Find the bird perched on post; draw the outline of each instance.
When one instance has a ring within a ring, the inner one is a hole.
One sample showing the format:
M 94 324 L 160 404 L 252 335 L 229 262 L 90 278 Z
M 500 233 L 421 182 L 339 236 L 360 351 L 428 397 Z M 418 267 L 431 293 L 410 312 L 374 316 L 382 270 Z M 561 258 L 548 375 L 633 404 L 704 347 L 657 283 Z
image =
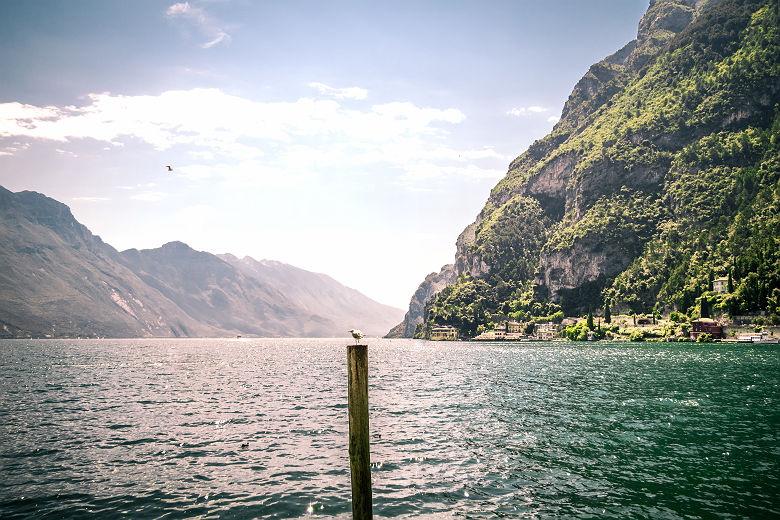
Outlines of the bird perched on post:
M 362 339 L 365 335 L 359 330 L 354 329 L 350 329 L 349 331 L 354 339 L 356 340 L 356 344 L 358 344 L 359 340 Z

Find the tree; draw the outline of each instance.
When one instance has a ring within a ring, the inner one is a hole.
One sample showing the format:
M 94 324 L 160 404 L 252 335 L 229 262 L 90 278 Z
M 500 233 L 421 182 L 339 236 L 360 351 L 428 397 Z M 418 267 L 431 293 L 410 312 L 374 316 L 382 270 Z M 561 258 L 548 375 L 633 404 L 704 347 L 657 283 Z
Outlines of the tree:
M 731 269 L 729 269 L 728 274 L 728 278 L 727 289 L 728 293 L 733 293 L 734 289 L 733 281 L 732 276 Z
M 604 309 L 604 319 L 605 323 L 610 324 L 611 322 L 611 312 L 610 307 L 608 302 L 605 302 Z
M 590 311 L 587 316 L 587 323 L 586 323 L 588 330 L 594 330 L 595 327 L 592 314 Z
M 710 318 L 709 307 L 706 297 L 701 297 L 700 302 L 700 317 L 703 318 Z
M 728 313 L 732 318 L 739 314 L 740 307 L 739 298 L 734 294 L 729 293 L 724 299 L 724 303 Z

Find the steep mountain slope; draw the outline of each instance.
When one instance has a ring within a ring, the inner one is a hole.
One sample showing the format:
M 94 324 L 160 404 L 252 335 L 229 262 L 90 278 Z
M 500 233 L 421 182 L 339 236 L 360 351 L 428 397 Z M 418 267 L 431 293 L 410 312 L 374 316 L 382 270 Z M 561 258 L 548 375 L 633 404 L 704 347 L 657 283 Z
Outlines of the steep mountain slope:
M 67 206 L 35 192 L 12 193 L 0 186 L 0 235 L 3 245 L 0 251 L 0 336 L 143 336 L 212 335 L 218 331 L 193 320 L 173 302 L 145 283 L 121 262 L 119 253 L 75 220 Z
M 309 323 L 323 323 L 323 330 L 344 332 L 359 326 L 364 333 L 371 336 L 381 335 L 393 324 L 399 320 L 403 312 L 402 310 L 378 303 L 355 290 L 344 286 L 327 275 L 311 272 L 280 262 L 268 260 L 258 261 L 250 257 L 239 259 L 231 254 L 217 255 L 246 275 L 262 281 L 279 293 L 284 295 L 304 311 L 310 313 Z M 327 320 L 317 315 L 323 313 L 324 308 L 328 310 Z
M 221 336 L 241 334 L 263 336 L 345 336 L 350 326 L 363 326 L 363 320 L 379 334 L 399 319 L 403 311 L 381 305 L 329 278 L 291 267 L 268 269 L 261 273 L 251 273 L 208 253 L 195 251 L 185 244 L 173 242 L 156 249 L 118 252 L 77 222 L 66 205 L 34 192 L 13 193 L 0 186 L 0 311 L 0 337 L 68 337 L 81 336 L 136 337 Z M 310 285 L 297 288 L 297 282 Z
M 387 333 L 386 337 L 391 338 L 413 337 L 418 325 L 424 321 L 424 309 L 426 302 L 437 295 L 443 289 L 456 281 L 454 264 L 447 264 L 437 273 L 430 273 L 418 287 L 412 298 L 407 312 L 404 317 L 403 321 L 394 327 Z
M 776 313 L 780 296 L 778 172 L 780 77 L 778 62 L 778 2 L 767 0 L 709 2 L 693 0 L 657 0 L 639 23 L 638 39 L 591 68 L 574 89 L 553 132 L 537 142 L 511 164 L 507 174 L 492 191 L 485 208 L 457 240 L 456 270 L 459 281 L 428 305 L 426 320 L 459 326 L 464 334 L 472 334 L 496 313 L 517 319 L 547 318 L 561 309 L 566 314 L 582 313 L 610 302 L 615 308 L 636 311 L 687 310 L 707 292 L 709 279 L 732 272 L 736 286 L 731 301 L 712 302 L 737 313 L 765 309 Z
M 271 336 L 305 335 L 312 332 L 318 335 L 324 332 L 320 326 L 310 326 L 310 321 L 298 323 L 299 309 L 282 294 L 247 276 L 212 254 L 196 251 L 181 242 L 170 242 L 159 248 L 140 251 L 133 249 L 121 253 L 122 262 L 149 285 L 174 302 L 196 322 L 224 330 L 232 335 L 237 333 Z M 315 322 L 328 322 L 323 318 L 315 317 Z

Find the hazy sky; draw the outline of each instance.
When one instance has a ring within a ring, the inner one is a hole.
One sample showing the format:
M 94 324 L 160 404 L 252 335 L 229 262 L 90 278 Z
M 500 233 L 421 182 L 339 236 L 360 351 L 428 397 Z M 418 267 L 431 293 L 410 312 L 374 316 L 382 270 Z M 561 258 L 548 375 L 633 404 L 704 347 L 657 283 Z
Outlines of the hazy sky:
M 278 260 L 331 276 L 381 302 L 405 308 L 414 290 L 427 274 L 454 260 L 456 236 L 472 221 L 513 158 L 551 130 L 574 84 L 593 64 L 633 39 L 648 0 L 301 1 L 193 0 L 186 2 L 95 0 L 1 0 L 0 11 L 0 185 L 14 191 L 35 190 L 68 204 L 79 221 L 117 249 L 156 247 L 178 239 L 199 250 Z

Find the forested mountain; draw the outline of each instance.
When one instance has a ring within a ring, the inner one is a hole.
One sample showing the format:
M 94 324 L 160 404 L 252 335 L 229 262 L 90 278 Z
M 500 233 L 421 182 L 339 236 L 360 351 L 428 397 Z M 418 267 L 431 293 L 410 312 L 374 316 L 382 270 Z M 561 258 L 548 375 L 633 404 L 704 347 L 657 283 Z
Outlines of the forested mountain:
M 476 220 L 458 237 L 455 264 L 457 280 L 428 302 L 420 320 L 419 335 L 434 324 L 451 324 L 470 336 L 497 316 L 529 322 L 599 310 L 606 304 L 619 312 L 672 312 L 742 314 L 766 310 L 771 319 L 780 320 L 780 66 L 780 17 L 777 0 L 725 0 L 721 2 L 694 0 L 656 0 L 639 23 L 637 39 L 592 67 L 574 88 L 553 131 L 512 162 L 505 177 L 497 184 Z M 712 292 L 712 278 L 729 276 L 732 289 L 725 296 Z
M 370 334 L 381 334 L 400 319 L 403 311 L 379 304 L 328 277 L 276 262 L 257 262 L 248 257 L 240 261 L 228 254 L 228 261 L 209 253 L 196 251 L 181 242 L 172 242 L 155 249 L 118 251 L 93 234 L 75 219 L 67 206 L 41 194 L 29 191 L 14 193 L 0 187 L 0 300 L 0 337 L 191 337 L 244 335 L 283 337 L 346 337 L 349 327 L 361 326 Z M 251 271 L 233 264 L 271 265 L 268 269 Z

